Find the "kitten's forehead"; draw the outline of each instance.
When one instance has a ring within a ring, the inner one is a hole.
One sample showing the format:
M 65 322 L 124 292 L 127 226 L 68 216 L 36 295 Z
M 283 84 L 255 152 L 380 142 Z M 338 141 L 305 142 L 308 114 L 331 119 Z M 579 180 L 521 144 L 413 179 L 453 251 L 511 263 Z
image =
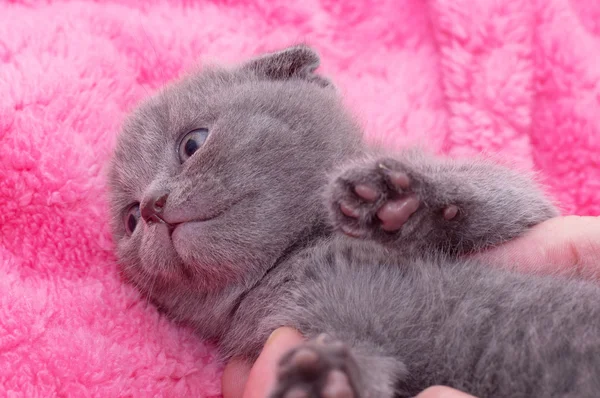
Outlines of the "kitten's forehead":
M 136 135 L 139 129 L 149 130 L 150 134 L 177 136 L 187 129 L 196 127 L 195 122 L 209 117 L 215 112 L 216 98 L 222 91 L 230 87 L 233 83 L 233 75 L 225 70 L 211 68 L 188 76 L 177 82 L 171 84 L 156 95 L 151 97 L 139 105 L 136 111 L 132 113 L 123 131 L 123 135 Z
M 125 122 L 115 149 L 113 163 L 124 166 L 116 169 L 139 169 L 142 173 L 153 174 L 156 164 L 160 161 L 162 153 L 183 133 L 195 128 L 209 121 L 215 114 L 215 98 L 222 90 L 231 85 L 233 76 L 225 70 L 211 68 L 201 72 L 187 76 L 183 79 L 171 84 L 155 95 L 142 102 L 130 115 Z

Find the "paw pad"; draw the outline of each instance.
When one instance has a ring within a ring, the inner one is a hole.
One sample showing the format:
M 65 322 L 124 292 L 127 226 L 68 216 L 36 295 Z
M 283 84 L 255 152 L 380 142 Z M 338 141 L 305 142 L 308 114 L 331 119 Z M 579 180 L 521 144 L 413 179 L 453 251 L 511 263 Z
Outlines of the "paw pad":
M 353 382 L 353 377 L 356 377 L 357 369 L 353 359 L 346 345 L 325 335 L 321 336 L 293 350 L 284 356 L 279 365 L 278 378 L 275 389 L 270 398 L 358 398 Z
M 427 207 L 422 202 L 423 187 L 425 182 L 420 180 L 418 174 L 412 173 L 407 170 L 396 161 L 392 160 L 383 160 L 378 162 L 350 168 L 344 172 L 340 176 L 334 183 L 332 195 L 332 213 L 335 224 L 348 236 L 359 238 L 366 238 L 374 236 L 379 236 L 384 238 L 399 231 L 410 221 L 414 214 Z M 441 210 L 441 215 L 434 209 L 433 213 L 442 222 L 455 221 L 460 209 L 455 205 L 449 205 Z

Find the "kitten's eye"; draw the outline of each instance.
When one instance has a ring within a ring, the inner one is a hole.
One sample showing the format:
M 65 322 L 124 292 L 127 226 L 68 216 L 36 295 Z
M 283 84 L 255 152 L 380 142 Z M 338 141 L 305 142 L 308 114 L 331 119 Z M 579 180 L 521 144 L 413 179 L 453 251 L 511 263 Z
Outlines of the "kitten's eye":
M 181 141 L 179 147 L 179 156 L 181 163 L 185 162 L 188 159 L 203 145 L 207 138 L 209 133 L 208 129 L 204 128 L 200 128 L 192 131 L 186 134 Z
M 132 205 L 129 209 L 125 216 L 124 221 L 126 231 L 129 237 L 131 236 L 135 230 L 140 218 L 140 213 L 139 202 L 138 204 Z

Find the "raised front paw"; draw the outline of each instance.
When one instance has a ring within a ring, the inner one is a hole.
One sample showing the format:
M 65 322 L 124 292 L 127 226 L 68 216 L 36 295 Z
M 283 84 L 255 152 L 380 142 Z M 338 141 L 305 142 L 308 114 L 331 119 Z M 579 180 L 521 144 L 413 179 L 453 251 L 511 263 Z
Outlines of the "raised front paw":
M 358 373 L 356 365 L 347 346 L 322 334 L 316 339 L 306 343 L 291 351 L 283 357 L 279 365 L 276 385 L 270 398 L 360 398 L 358 387 Z
M 355 237 L 369 238 L 374 234 L 393 234 L 401 230 L 413 215 L 428 205 L 423 201 L 431 188 L 426 186 L 426 182 L 394 160 L 388 158 L 377 161 L 349 168 L 336 179 L 331 194 L 331 208 L 334 224 L 346 234 Z M 440 209 L 427 209 L 439 213 L 439 219 L 449 221 L 456 218 L 459 210 L 457 206 L 449 204 Z

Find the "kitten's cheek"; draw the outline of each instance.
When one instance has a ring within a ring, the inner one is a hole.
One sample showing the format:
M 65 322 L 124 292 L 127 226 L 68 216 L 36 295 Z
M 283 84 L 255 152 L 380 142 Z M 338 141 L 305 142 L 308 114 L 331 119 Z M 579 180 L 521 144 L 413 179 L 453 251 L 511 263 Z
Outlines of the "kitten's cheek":
M 232 244 L 228 240 L 223 239 L 223 235 L 218 233 L 224 228 L 219 221 L 213 220 L 206 221 L 188 222 L 178 225 L 173 231 L 171 235 L 172 243 L 174 248 L 184 265 L 206 278 L 212 279 L 214 278 L 219 279 L 228 276 L 227 269 L 228 257 L 222 253 L 226 250 L 229 252 L 232 248 Z M 226 244 L 226 249 L 222 245 Z
M 193 251 L 199 236 L 202 232 L 201 222 L 186 222 L 176 226 L 171 235 L 172 244 L 179 255 L 184 261 L 189 261 L 191 251 Z
M 240 283 L 248 271 L 248 267 L 245 261 L 243 247 L 237 246 L 240 240 L 232 239 L 231 223 L 222 218 L 204 221 L 180 223 L 173 231 L 172 236 L 173 247 L 181 261 L 183 266 L 200 289 L 219 289 L 230 284 Z

